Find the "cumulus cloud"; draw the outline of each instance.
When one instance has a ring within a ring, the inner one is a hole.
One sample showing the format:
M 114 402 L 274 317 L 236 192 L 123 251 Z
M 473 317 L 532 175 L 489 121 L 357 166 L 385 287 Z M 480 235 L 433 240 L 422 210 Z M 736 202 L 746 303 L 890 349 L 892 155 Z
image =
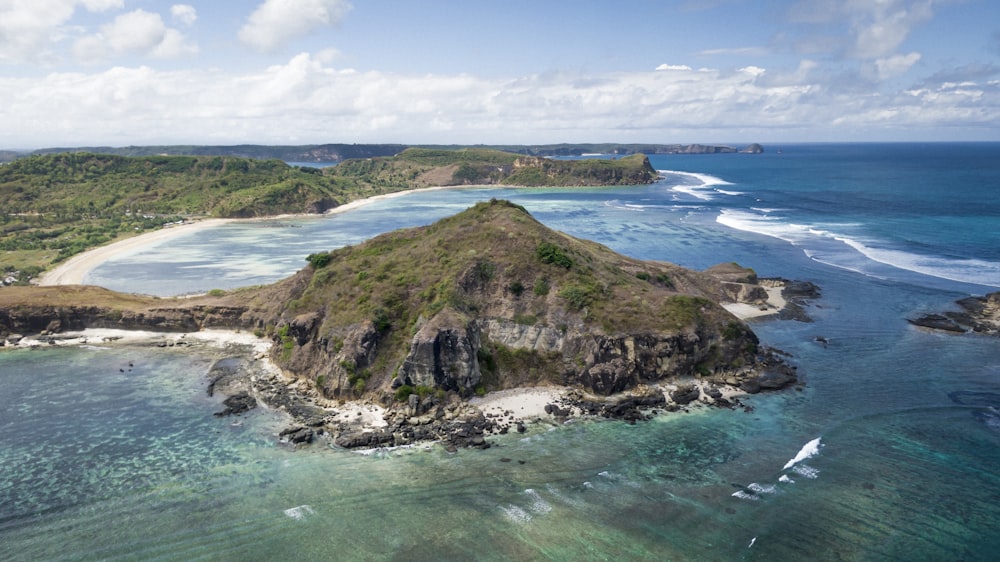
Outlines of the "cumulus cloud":
M 274 51 L 295 39 L 309 34 L 318 28 L 338 24 L 352 7 L 346 0 L 266 0 L 250 14 L 246 23 L 239 32 L 239 38 L 246 44 L 258 50 L 266 52 Z
M 814 63 L 806 60 L 789 73 L 757 67 L 726 70 L 616 72 L 585 76 L 574 73 L 551 73 L 501 78 L 466 75 L 422 75 L 336 69 L 329 64 L 328 54 L 299 53 L 283 64 L 252 72 L 236 73 L 219 70 L 160 71 L 149 68 L 116 68 L 94 73 L 53 73 L 41 80 L 0 77 L 0 146 L 191 143 L 251 143 L 390 142 L 465 143 L 555 142 L 584 138 L 644 142 L 745 138 L 757 140 L 772 138 L 850 138 L 862 127 L 885 126 L 886 130 L 912 130 L 943 125 L 1000 128 L 1000 83 L 973 80 L 876 93 L 838 92 L 811 78 L 817 71 Z
M 0 1 L 0 63 L 15 63 L 44 61 L 54 57 L 51 47 L 55 36 L 59 35 L 59 31 L 72 17 L 78 6 L 92 12 L 99 12 L 123 7 L 123 0 L 35 0 L 31 1 Z
M 189 26 L 195 23 L 197 19 L 197 11 L 193 6 L 186 4 L 177 4 L 172 6 L 171 7 L 171 16 L 177 21 L 184 25 Z
M 146 54 L 162 58 L 170 58 L 197 53 L 198 49 L 196 45 L 189 42 L 182 33 L 166 26 L 160 15 L 139 9 L 116 17 L 112 22 L 101 26 L 99 33 L 82 37 L 75 42 L 73 49 L 74 54 L 77 59 L 84 62 L 97 62 L 111 55 L 132 54 Z

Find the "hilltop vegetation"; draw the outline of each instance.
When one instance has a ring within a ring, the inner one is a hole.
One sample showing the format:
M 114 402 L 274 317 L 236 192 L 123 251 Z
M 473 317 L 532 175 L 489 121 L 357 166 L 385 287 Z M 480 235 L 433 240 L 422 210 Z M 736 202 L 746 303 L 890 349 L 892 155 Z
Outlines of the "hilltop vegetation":
M 410 148 L 393 157 L 346 161 L 328 172 L 331 176 L 352 179 L 360 185 L 396 189 L 442 185 L 577 186 L 612 185 L 631 185 L 651 183 L 658 177 L 645 155 L 637 154 L 614 160 L 597 159 L 577 160 L 553 160 L 482 148 L 450 150 L 421 148 Z
M 440 389 L 464 394 L 537 383 L 580 384 L 602 395 L 666 377 L 742 372 L 756 364 L 757 340 L 750 330 L 716 303 L 725 296 L 718 280 L 671 264 L 628 259 L 599 244 L 573 238 L 546 228 L 516 204 L 494 200 L 428 226 L 384 234 L 362 244 L 308 256 L 310 265 L 293 277 L 263 290 L 248 300 L 249 316 L 271 319 L 265 329 L 276 340 L 274 359 L 287 369 L 313 381 L 327 396 L 345 398 L 371 393 L 385 400 L 402 387 Z
M 489 149 L 535 156 L 580 156 L 586 154 L 612 154 L 616 155 L 645 154 L 726 154 L 738 152 L 735 147 L 712 145 L 592 143 L 564 143 L 544 145 L 416 145 L 411 146 L 395 144 L 333 144 L 278 146 L 264 145 L 231 145 L 225 146 L 181 145 L 108 147 L 46 148 L 24 153 L 0 149 L 0 162 L 12 161 L 17 158 L 33 155 L 80 152 L 128 156 L 182 155 L 187 156 L 220 156 L 263 159 L 276 159 L 291 162 L 332 163 L 350 159 L 393 156 L 408 148 L 425 148 L 443 150 L 456 150 L 466 148 Z M 758 145 L 750 145 L 741 152 L 754 152 L 751 148 Z
M 4 252 L 0 270 L 19 271 L 24 278 L 72 255 L 123 236 L 139 233 L 185 218 L 214 216 L 244 218 L 293 213 L 319 213 L 356 199 L 432 185 L 496 184 L 536 186 L 553 185 L 620 185 L 652 182 L 657 176 L 642 155 L 615 160 L 554 161 L 483 149 L 451 151 L 445 150 L 409 149 L 394 157 L 347 160 L 338 167 L 325 169 L 291 166 L 281 161 L 215 156 L 157 156 L 127 157 L 102 154 L 64 153 L 21 158 L 0 168 L 0 247 Z

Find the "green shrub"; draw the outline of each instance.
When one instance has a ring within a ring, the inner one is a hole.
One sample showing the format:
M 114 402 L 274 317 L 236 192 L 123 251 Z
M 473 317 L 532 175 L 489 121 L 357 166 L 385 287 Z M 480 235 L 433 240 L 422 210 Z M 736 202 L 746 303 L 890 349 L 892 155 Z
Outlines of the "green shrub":
M 534 294 L 538 296 L 544 296 L 549 294 L 550 288 L 550 284 L 546 278 L 540 278 L 535 281 L 533 289 Z
M 318 253 L 314 253 L 307 256 L 306 260 L 316 269 L 324 267 L 329 264 L 332 258 L 331 254 L 327 252 L 322 252 Z
M 542 242 L 536 249 L 536 255 L 543 263 L 556 265 L 568 269 L 572 268 L 573 262 L 569 256 L 560 248 L 554 244 L 546 242 Z
M 395 395 L 396 400 L 400 402 L 404 402 L 408 400 L 409 395 L 413 393 L 413 388 L 409 385 L 402 385 L 396 390 Z
M 512 294 L 517 297 L 521 296 L 525 288 L 523 284 L 519 281 L 514 281 L 508 285 L 507 290 Z

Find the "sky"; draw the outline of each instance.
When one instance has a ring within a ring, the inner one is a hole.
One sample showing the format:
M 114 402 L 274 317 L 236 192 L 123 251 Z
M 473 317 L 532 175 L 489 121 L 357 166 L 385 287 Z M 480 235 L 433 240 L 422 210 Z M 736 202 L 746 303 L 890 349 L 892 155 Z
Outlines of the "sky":
M 736 144 L 742 143 L 894 141 L 1000 141 L 1000 3 L 996 0 L 401 0 L 183 0 L 0 0 L 0 149 L 26 149 L 57 146 L 115 146 L 165 144 L 320 144 L 324 143 L 517 144 L 612 142 Z

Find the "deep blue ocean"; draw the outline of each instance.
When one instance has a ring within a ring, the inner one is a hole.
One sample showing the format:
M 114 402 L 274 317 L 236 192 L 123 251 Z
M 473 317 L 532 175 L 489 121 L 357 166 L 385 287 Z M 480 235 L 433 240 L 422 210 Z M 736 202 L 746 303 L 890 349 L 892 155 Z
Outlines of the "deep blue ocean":
M 761 275 L 813 281 L 824 295 L 806 309 L 815 322 L 753 320 L 752 326 L 764 343 L 790 353 L 806 384 L 803 390 L 752 396 L 753 412 L 703 409 L 635 425 L 601 421 L 532 427 L 527 436 L 500 436 L 491 450 L 448 454 L 438 446 L 366 456 L 319 446 L 294 452 L 274 444 L 281 416 L 258 409 L 237 424 L 212 416 L 219 399 L 205 396 L 206 372 L 221 351 L 183 352 L 116 345 L 0 352 L 0 559 L 160 559 L 513 560 L 994 560 L 1000 541 L 1000 338 L 932 333 L 908 325 L 906 317 L 954 308 L 955 299 L 1000 289 L 1000 143 L 768 145 L 764 154 L 651 156 L 664 178 L 651 186 L 559 189 L 460 189 L 408 194 L 328 217 L 233 223 L 176 238 L 107 263 L 92 272 L 86 281 L 119 290 L 168 295 L 272 282 L 302 268 L 309 253 L 354 243 L 394 228 L 425 224 L 492 197 L 512 199 L 551 227 L 605 244 L 622 253 L 701 269 L 728 260 L 752 267 Z

